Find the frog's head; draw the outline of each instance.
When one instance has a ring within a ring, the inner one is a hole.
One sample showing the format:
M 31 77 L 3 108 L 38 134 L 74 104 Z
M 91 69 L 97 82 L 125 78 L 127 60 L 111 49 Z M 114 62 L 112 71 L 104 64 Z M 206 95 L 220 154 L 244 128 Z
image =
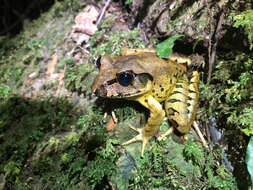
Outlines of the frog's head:
M 137 58 L 134 56 L 126 56 L 123 58 L 115 58 L 113 59 L 106 55 L 99 59 L 98 58 L 97 65 L 99 68 L 99 73 L 95 79 L 92 89 L 97 96 L 115 98 L 124 98 L 138 96 L 146 93 L 152 89 L 152 81 L 153 79 L 152 74 L 148 73 L 136 60 Z

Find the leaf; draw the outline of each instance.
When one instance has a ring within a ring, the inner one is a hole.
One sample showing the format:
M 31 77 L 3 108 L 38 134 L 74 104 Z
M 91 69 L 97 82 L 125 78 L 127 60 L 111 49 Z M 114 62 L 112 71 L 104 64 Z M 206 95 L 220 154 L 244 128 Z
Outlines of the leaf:
M 161 58 L 168 58 L 170 57 L 172 53 L 172 49 L 174 45 L 174 42 L 181 37 L 182 37 L 185 35 L 177 34 L 160 43 L 156 46 L 157 55 Z
M 253 185 L 253 136 L 251 136 L 247 149 L 246 156 L 246 162 L 248 171 L 250 174 L 251 178 L 251 182 Z

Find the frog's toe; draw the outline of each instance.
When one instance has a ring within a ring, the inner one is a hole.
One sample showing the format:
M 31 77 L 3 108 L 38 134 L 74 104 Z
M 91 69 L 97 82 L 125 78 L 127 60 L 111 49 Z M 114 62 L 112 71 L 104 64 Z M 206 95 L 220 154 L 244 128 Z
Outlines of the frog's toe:
M 131 125 L 129 127 L 135 131 L 141 134 L 142 133 L 142 129 L 140 128 L 136 128 Z
M 146 138 L 141 134 L 137 135 L 137 136 L 122 144 L 123 146 L 126 145 L 139 141 L 142 141 L 142 145 L 141 156 L 142 157 L 144 156 L 144 152 L 145 148 L 148 143 L 150 138 Z
M 149 141 L 149 139 L 147 138 L 143 138 L 142 148 L 141 153 L 141 157 L 145 156 L 144 155 L 144 152 L 145 148 Z
M 126 145 L 139 141 L 142 141 L 143 140 L 142 129 L 140 128 L 136 128 L 130 125 L 129 127 L 135 131 L 139 133 L 139 135 L 137 135 L 137 136 L 122 144 L 123 146 Z
M 164 133 L 160 135 L 159 136 L 158 138 L 157 136 L 157 140 L 160 141 L 165 137 L 169 135 L 173 132 L 174 128 L 172 127 L 170 128 Z
M 135 142 L 142 141 L 142 144 L 141 157 L 145 156 L 144 155 L 144 150 L 150 139 L 150 137 L 146 137 L 144 136 L 142 130 L 144 129 L 137 128 L 130 126 L 130 128 L 138 132 L 139 134 L 133 138 L 126 142 L 122 144 L 123 146 L 126 145 L 130 144 Z
M 141 141 L 143 140 L 142 135 L 143 134 L 141 134 L 137 135 L 137 136 L 122 144 L 123 146 L 126 145 L 136 142 Z

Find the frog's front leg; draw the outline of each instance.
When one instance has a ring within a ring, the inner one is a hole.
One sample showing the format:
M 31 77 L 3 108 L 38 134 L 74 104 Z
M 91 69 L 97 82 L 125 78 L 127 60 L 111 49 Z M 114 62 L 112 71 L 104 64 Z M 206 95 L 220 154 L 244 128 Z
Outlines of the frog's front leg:
M 146 146 L 151 138 L 156 134 L 159 129 L 162 122 L 164 118 L 165 114 L 164 110 L 162 108 L 161 104 L 157 101 L 150 95 L 145 95 L 147 96 L 142 96 L 136 99 L 139 102 L 144 106 L 150 110 L 150 116 L 145 127 L 141 129 L 137 129 L 133 127 L 130 127 L 133 129 L 139 132 L 139 134 L 135 137 L 128 141 L 122 144 L 123 145 L 127 145 L 134 142 L 141 141 L 142 141 L 142 146 L 141 155 L 143 158 L 144 152 L 145 146 Z
M 185 75 L 181 80 L 177 82 L 170 96 L 166 101 L 165 104 L 165 108 L 167 115 L 168 119 L 174 122 L 175 127 L 180 133 L 185 134 L 189 132 L 190 127 L 195 119 L 196 114 L 197 110 L 198 100 L 198 85 L 199 77 L 198 72 L 194 71 L 192 75 L 192 77 L 189 82 L 188 79 Z M 159 139 L 160 140 L 164 137 L 170 134 L 173 130 L 173 128 L 171 128 L 165 133 L 160 136 Z

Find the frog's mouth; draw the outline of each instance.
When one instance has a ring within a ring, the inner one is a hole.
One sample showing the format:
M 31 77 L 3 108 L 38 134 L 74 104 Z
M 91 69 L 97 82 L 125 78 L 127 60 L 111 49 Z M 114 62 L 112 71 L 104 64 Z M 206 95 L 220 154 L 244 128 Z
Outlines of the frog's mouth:
M 144 94 L 148 92 L 152 89 L 152 83 L 153 82 L 149 81 L 145 84 L 147 85 L 143 88 L 137 88 L 134 86 L 127 87 L 123 87 L 117 83 L 114 84 L 109 86 L 102 85 L 94 91 L 94 92 L 96 96 L 114 98 L 128 98 L 138 96 Z
M 94 92 L 96 96 L 114 98 L 129 98 L 141 95 L 149 92 L 152 88 L 152 81 L 147 81 L 146 85 L 144 86 L 140 86 L 140 85 L 136 87 L 135 85 L 132 85 L 124 87 L 120 85 L 117 83 L 112 84 L 108 86 L 104 85 L 102 85 L 98 88 L 94 90 Z

